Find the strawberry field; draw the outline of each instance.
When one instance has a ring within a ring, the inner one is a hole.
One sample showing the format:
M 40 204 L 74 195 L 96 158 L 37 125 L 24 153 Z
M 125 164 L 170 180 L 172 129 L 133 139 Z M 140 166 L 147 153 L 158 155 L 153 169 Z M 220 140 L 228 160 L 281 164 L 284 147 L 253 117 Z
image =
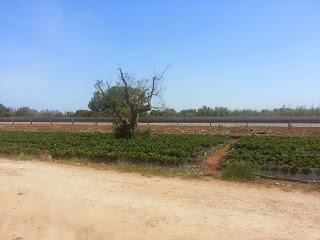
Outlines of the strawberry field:
M 308 174 L 314 169 L 320 169 L 320 138 L 314 137 L 295 137 L 273 136 L 248 136 L 241 139 L 233 144 L 229 152 L 226 160 L 221 163 L 225 166 L 232 162 L 238 161 L 239 162 L 243 161 L 254 165 L 263 170 L 281 171 L 293 174 L 299 173 Z
M 57 132 L 12 132 L 0 131 L 0 153 L 7 154 L 20 154 L 39 155 L 45 153 L 49 154 L 55 158 L 70 158 L 74 157 L 87 158 L 99 161 L 109 161 L 121 159 L 134 160 L 146 162 L 178 165 L 190 163 L 210 148 L 226 143 L 229 139 L 225 136 L 201 135 L 153 135 L 146 138 L 120 139 L 111 134 L 95 133 L 79 133 Z

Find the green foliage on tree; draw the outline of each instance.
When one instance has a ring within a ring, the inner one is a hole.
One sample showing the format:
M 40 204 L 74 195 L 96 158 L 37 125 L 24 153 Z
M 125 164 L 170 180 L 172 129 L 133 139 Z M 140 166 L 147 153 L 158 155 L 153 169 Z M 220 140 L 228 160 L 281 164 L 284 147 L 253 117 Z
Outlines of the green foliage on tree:
M 177 115 L 177 111 L 176 113 L 175 109 L 171 108 L 167 108 L 163 109 L 159 109 L 161 110 L 155 109 L 150 112 L 150 116 L 165 116 L 163 117 L 170 116 L 175 116 Z
M 141 114 L 145 114 L 153 109 L 151 103 L 153 97 L 160 95 L 160 83 L 166 70 L 159 76 L 155 75 L 150 79 L 141 80 L 137 80 L 127 73 L 125 73 L 119 68 L 119 81 L 114 85 L 112 85 L 108 82 L 103 82 L 102 80 L 98 80 L 95 85 L 96 90 L 93 97 L 90 101 L 88 106 L 92 111 L 99 112 L 103 112 L 110 111 L 116 119 L 115 123 L 117 127 L 118 136 L 130 138 L 134 135 L 134 131 L 138 123 L 138 119 Z
M 21 107 L 15 112 L 15 116 L 20 117 L 33 117 L 37 115 L 38 113 L 38 111 L 30 108 L 28 107 Z
M 6 107 L 2 104 L 0 104 L 0 117 L 6 117 L 10 116 L 10 112 L 9 108 Z
M 184 109 L 186 110 L 181 110 L 179 113 L 179 115 L 184 116 L 197 116 L 197 110 L 195 109 Z

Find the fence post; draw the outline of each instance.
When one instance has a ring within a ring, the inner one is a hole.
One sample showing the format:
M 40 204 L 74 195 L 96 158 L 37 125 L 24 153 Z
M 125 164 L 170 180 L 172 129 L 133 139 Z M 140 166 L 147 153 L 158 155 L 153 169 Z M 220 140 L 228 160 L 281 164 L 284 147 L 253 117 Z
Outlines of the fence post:
M 32 125 L 33 124 L 33 120 L 31 118 L 30 120 L 30 124 Z
M 212 120 L 211 117 L 209 121 L 211 122 L 209 123 L 211 128 L 212 124 Z
M 15 120 L 13 118 L 12 122 L 14 126 L 15 124 Z

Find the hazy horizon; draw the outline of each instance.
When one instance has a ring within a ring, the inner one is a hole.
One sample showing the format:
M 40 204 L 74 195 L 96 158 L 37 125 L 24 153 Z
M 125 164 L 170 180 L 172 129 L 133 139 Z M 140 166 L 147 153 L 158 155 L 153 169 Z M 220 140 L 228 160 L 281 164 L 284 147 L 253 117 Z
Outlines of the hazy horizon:
M 126 72 L 134 74 L 138 79 L 150 76 L 154 70 L 160 71 L 168 64 L 172 65 L 165 76 L 163 98 L 166 106 L 177 110 L 200 107 L 204 105 L 212 107 L 219 106 L 235 109 L 270 109 L 283 106 L 318 106 L 320 102 L 320 32 L 319 28 L 320 16 L 320 2 L 315 0 L 298 1 L 292 0 L 259 2 L 251 0 L 241 1 L 173 1 L 165 0 L 160 2 L 141 1 L 137 2 L 129 1 L 86 1 L 68 2 L 56 0 L 38 1 L 24 1 L 15 0 L 0 2 L 0 25 L 1 29 L 0 48 L 0 103 L 14 108 L 26 106 L 39 110 L 73 111 L 77 109 L 86 109 L 94 90 L 96 79 L 117 80 L 117 67 L 122 67 Z

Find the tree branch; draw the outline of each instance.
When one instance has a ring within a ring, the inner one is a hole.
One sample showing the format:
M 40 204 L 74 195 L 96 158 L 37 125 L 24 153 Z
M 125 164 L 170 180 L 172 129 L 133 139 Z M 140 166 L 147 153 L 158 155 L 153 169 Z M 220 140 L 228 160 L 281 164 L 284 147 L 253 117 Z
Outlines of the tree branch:
M 147 98 L 148 104 L 149 105 L 151 105 L 151 101 L 153 96 L 155 96 L 159 95 L 159 90 L 157 88 L 157 84 L 163 77 L 166 72 L 170 66 L 171 65 L 167 65 L 166 67 L 160 75 L 159 77 L 155 75 L 153 76 L 152 81 L 152 87 L 150 93 Z
M 131 96 L 129 91 L 129 87 L 130 87 L 126 79 L 126 76 L 128 76 L 124 74 L 121 68 L 118 69 L 120 73 L 120 78 L 124 85 L 125 93 L 125 101 L 128 106 L 129 106 L 130 110 L 133 113 L 134 112 L 136 107 L 135 108 L 135 104 L 132 101 Z
M 96 89 L 97 87 L 98 89 L 101 93 L 104 93 L 104 91 L 102 87 L 103 81 L 101 80 L 97 80 L 97 83 L 95 85 Z
M 129 106 L 130 99 L 130 96 L 128 86 L 127 79 L 126 81 L 125 76 L 121 68 L 118 69 L 120 73 L 120 78 L 123 83 L 125 87 L 125 100 Z

